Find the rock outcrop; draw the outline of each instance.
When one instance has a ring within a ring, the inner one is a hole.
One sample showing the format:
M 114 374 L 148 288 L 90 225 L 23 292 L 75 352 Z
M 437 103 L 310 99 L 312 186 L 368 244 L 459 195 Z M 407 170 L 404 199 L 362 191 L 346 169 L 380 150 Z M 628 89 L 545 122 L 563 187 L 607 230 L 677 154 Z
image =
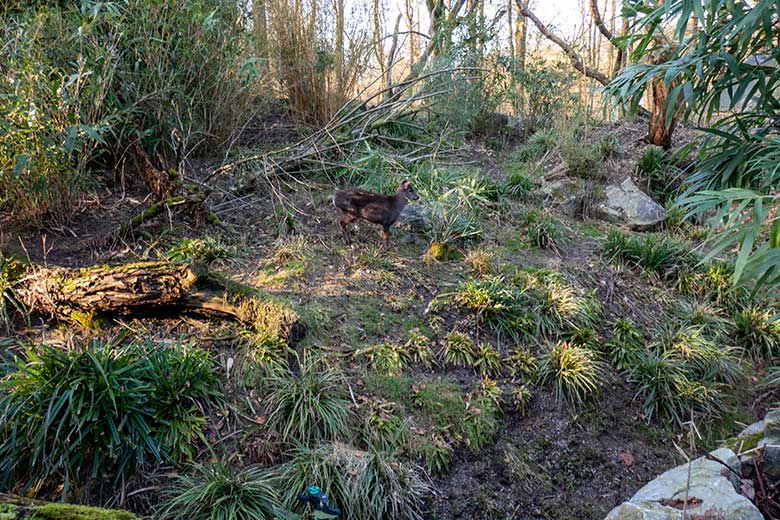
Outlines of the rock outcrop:
M 750 500 L 736 491 L 739 481 L 738 477 L 718 462 L 703 457 L 667 471 L 640 489 L 631 499 L 612 510 L 605 520 L 674 520 L 688 518 L 735 520 L 763 520 L 763 516 Z M 741 461 L 731 449 L 722 448 L 711 453 L 739 474 Z
M 629 176 L 618 185 L 608 185 L 605 189 L 605 201 L 598 206 L 598 213 L 600 217 L 611 222 L 628 224 L 634 230 L 642 231 L 655 229 L 663 223 L 667 216 L 666 210 L 641 190 Z

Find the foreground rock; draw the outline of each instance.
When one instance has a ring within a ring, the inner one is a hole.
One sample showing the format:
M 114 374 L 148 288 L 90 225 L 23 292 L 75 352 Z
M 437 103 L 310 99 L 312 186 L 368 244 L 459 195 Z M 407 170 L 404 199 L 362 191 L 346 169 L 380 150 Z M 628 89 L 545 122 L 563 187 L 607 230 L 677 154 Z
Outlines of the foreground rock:
M 737 477 L 719 463 L 702 457 L 690 463 L 690 481 L 688 464 L 681 465 L 664 473 L 639 490 L 631 499 L 611 511 L 605 520 L 674 520 L 686 518 L 737 520 L 763 520 L 763 516 L 752 502 L 744 496 L 737 493 L 735 486 L 739 484 Z M 712 452 L 713 456 L 721 460 L 738 473 L 740 472 L 740 461 L 734 452 L 726 447 Z M 688 499 L 685 507 L 686 490 Z
M 780 480 L 780 409 L 768 411 L 763 420 L 755 423 L 743 430 L 735 440 L 728 444 L 740 455 L 740 459 L 743 466 L 743 470 L 747 475 L 752 476 L 755 470 L 756 462 L 760 459 L 760 469 L 766 476 L 775 481 Z
M 630 177 L 628 177 L 618 185 L 610 185 L 605 188 L 606 200 L 598 206 L 598 213 L 600 217 L 612 222 L 628 224 L 634 230 L 642 231 L 655 229 L 666 220 L 666 210 L 641 190 Z
M 13 495 L 0 494 L 0 520 L 138 520 L 134 514 L 119 510 L 108 510 L 94 507 L 57 503 L 48 503 L 36 501 Z

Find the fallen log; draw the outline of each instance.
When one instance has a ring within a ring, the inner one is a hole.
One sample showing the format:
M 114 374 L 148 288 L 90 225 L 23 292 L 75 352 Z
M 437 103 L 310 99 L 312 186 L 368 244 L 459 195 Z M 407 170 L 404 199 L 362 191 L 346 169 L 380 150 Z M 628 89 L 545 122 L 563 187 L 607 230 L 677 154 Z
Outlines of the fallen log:
M 116 265 L 99 265 L 77 269 L 58 267 L 36 267 L 16 284 L 15 294 L 29 312 L 67 321 L 92 322 L 100 316 L 127 315 L 159 316 L 179 312 L 190 312 L 234 320 L 252 327 L 255 331 L 293 343 L 302 338 L 305 330 L 295 311 L 288 306 L 257 290 L 209 273 L 205 266 L 198 264 L 187 265 L 160 261 L 150 261 Z

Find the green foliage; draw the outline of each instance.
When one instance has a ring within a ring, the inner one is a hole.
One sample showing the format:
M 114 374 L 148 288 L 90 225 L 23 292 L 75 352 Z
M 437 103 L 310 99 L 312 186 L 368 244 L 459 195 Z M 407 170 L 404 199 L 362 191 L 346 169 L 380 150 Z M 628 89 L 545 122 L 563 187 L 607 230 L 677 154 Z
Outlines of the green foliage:
M 189 467 L 191 474 L 175 474 L 165 493 L 167 498 L 158 509 L 161 518 L 173 520 L 271 520 L 289 517 L 281 508 L 280 498 L 274 486 L 273 477 L 265 470 L 254 467 L 236 469 L 227 462 L 220 461 L 208 465 L 194 464 Z
M 648 234 L 643 237 L 629 235 L 614 229 L 609 232 L 604 247 L 604 255 L 611 261 L 618 261 L 641 268 L 667 279 L 673 279 L 680 270 L 693 268 L 697 259 L 683 243 L 679 241 L 660 234 Z
M 527 59 L 521 67 L 515 67 L 515 86 L 520 92 L 512 92 L 511 98 L 522 108 L 523 118 L 528 133 L 535 133 L 541 130 L 548 130 L 567 120 L 581 108 L 581 99 L 572 87 L 577 79 L 570 66 L 562 61 L 551 64 L 542 59 Z
M 541 356 L 539 375 L 541 384 L 553 382 L 557 399 L 565 399 L 575 404 L 580 404 L 597 391 L 604 383 L 605 376 L 603 364 L 598 358 L 594 351 L 581 347 L 571 345 L 561 341 Z
M 6 43 L 0 50 L 0 61 L 15 72 L 0 79 L 0 207 L 24 223 L 40 224 L 44 219 L 64 219 L 77 208 L 82 191 L 91 183 L 86 171 L 98 160 L 111 164 L 120 161 L 131 145 L 139 141 L 146 150 L 170 154 L 171 131 L 176 129 L 187 154 L 199 146 L 208 149 L 228 137 L 246 116 L 250 98 L 247 86 L 258 78 L 253 64 L 242 61 L 248 36 L 236 4 L 221 4 L 200 0 L 181 5 L 177 0 L 157 0 L 149 2 L 109 3 L 93 9 L 77 3 L 38 3 L 9 14 L 0 30 L 0 40 Z
M 602 309 L 596 298 L 591 294 L 578 295 L 572 287 L 562 282 L 560 276 L 554 273 L 519 271 L 511 282 L 501 275 L 464 282 L 454 296 L 456 302 L 475 314 L 480 321 L 488 325 L 494 332 L 516 338 L 522 335 L 536 339 L 540 336 L 549 337 L 578 326 L 594 327 L 600 319 Z
M 521 348 L 517 348 L 510 356 L 505 359 L 505 366 L 507 367 L 512 378 L 518 378 L 529 383 L 534 383 L 538 376 L 538 365 L 536 357 L 530 352 Z
M 613 134 L 609 134 L 601 138 L 597 143 L 597 154 L 603 159 L 612 158 L 618 156 L 623 151 L 619 140 L 617 136 Z
M 388 375 L 398 375 L 410 364 L 411 359 L 405 345 L 386 342 L 382 344 L 358 351 L 356 354 L 365 355 L 369 360 L 373 369 L 380 373 Z
M 418 164 L 409 173 L 409 177 L 421 199 L 418 203 L 422 205 L 430 222 L 430 229 L 425 230 L 431 240 L 447 245 L 462 241 L 476 240 L 482 235 L 480 215 L 483 210 L 491 206 L 498 200 L 499 188 L 494 182 L 472 169 L 435 167 L 429 164 Z
M 475 274 L 484 275 L 490 274 L 493 270 L 494 255 L 488 250 L 484 248 L 474 248 L 469 251 L 464 258 L 464 261 Z
M 511 391 L 512 401 L 515 408 L 521 415 L 525 414 L 527 407 L 533 396 L 531 391 L 526 384 L 519 384 L 521 385 L 514 386 Z
M 13 327 L 14 313 L 26 317 L 28 316 L 25 307 L 17 298 L 15 292 L 15 288 L 18 280 L 25 271 L 23 265 L 12 257 L 7 257 L 0 251 L 0 330 L 7 332 L 11 332 Z
M 601 147 L 597 144 L 587 144 L 573 138 L 568 138 L 563 140 L 560 149 L 562 157 L 568 173 L 570 175 L 587 179 L 598 179 L 602 177 L 600 170 L 603 159 Z
M 521 200 L 526 200 L 535 189 L 535 185 L 529 175 L 530 168 L 526 166 L 512 166 L 509 170 L 504 187 L 506 194 L 511 197 Z
M 349 408 L 350 403 L 343 376 L 336 368 L 326 366 L 322 361 L 311 358 L 304 358 L 297 374 L 290 370 L 281 370 L 273 372 L 266 382 L 268 390 L 265 399 L 268 427 L 278 432 L 284 442 L 300 442 L 308 444 L 320 441 L 348 438 L 351 430 L 352 415 Z
M 528 236 L 531 243 L 535 246 L 544 249 L 549 249 L 558 252 L 560 246 L 565 242 L 566 237 L 562 229 L 563 225 L 556 219 L 547 213 L 539 212 L 532 210 L 528 210 L 523 217 L 524 222 L 527 227 Z
M 538 130 L 528 138 L 527 142 L 518 147 L 510 154 L 509 159 L 510 163 L 519 164 L 540 159 L 544 154 L 552 150 L 558 145 L 559 135 L 557 131 L 553 129 Z
M 166 256 L 170 261 L 177 262 L 198 262 L 208 265 L 218 259 L 223 259 L 230 258 L 231 252 L 229 248 L 218 238 L 207 236 L 199 239 L 182 239 L 178 241 L 168 249 Z
M 466 367 L 474 367 L 478 354 L 476 347 L 474 343 L 469 336 L 462 332 L 452 331 L 445 339 L 444 348 L 443 346 L 445 360 L 449 363 L 459 366 Z
M 287 357 L 288 347 L 283 340 L 263 334 L 246 334 L 246 338 L 241 345 L 238 367 L 244 386 L 254 386 L 259 384 L 272 373 L 287 368 Z
M 499 373 L 501 366 L 501 360 L 499 352 L 492 346 L 488 344 L 480 344 L 477 350 L 474 361 L 474 367 L 478 369 L 483 375 L 493 375 Z
M 341 508 L 346 520 L 406 518 L 416 520 L 422 519 L 423 500 L 432 490 L 421 469 L 415 465 L 399 460 L 393 453 L 374 450 L 362 451 L 343 444 L 335 443 L 322 445 L 315 449 L 300 446 L 294 450 L 290 461 L 281 466 L 276 473 L 279 484 L 284 490 L 283 503 L 290 509 L 302 512 L 309 507 L 301 504 L 297 499 L 299 493 L 313 482 L 317 482 L 330 499 L 331 503 Z
M 571 346 L 582 347 L 597 352 L 602 349 L 600 347 L 601 342 L 597 333 L 592 329 L 588 327 L 575 327 L 566 334 L 566 340 Z
M 776 59 L 767 54 L 767 49 L 774 48 L 778 7 L 775 2 L 759 2 L 755 4 L 734 3 L 727 0 L 673 0 L 659 5 L 642 5 L 631 12 L 635 64 L 626 68 L 607 89 L 607 95 L 617 103 L 628 104 L 635 109 L 648 89 L 660 77 L 670 91 L 666 111 L 666 124 L 670 123 L 675 112 L 681 111 L 683 116 L 694 121 L 704 129 L 705 136 L 701 143 L 695 171 L 685 179 L 685 193 L 680 202 L 692 213 L 706 219 L 712 229 L 709 257 L 716 257 L 721 251 L 737 248 L 739 252 L 732 281 L 736 283 L 742 280 L 759 284 L 780 282 L 780 222 L 777 211 L 780 201 L 776 195 L 778 184 L 777 165 L 780 154 L 780 142 L 774 129 L 777 113 L 776 92 L 780 84 Z M 660 63 L 643 59 L 659 52 L 656 36 L 670 25 L 673 29 L 672 45 L 665 45 L 668 59 Z M 686 30 L 693 16 L 698 22 L 697 30 L 690 33 Z M 728 100 L 728 106 L 721 107 L 723 98 Z
M 191 454 L 192 444 L 200 434 L 205 421 L 201 409 L 221 399 L 215 363 L 207 351 L 183 345 L 120 345 L 111 341 L 93 340 L 86 344 L 63 349 L 42 345 L 28 349 L 26 356 L 3 368 L 7 375 L 0 383 L 0 408 L 3 412 L 0 424 L 0 459 L 6 479 L 12 477 L 31 483 L 55 475 L 65 475 L 64 494 L 72 481 L 81 484 L 93 479 L 113 478 L 115 483 L 130 474 L 145 460 L 173 460 Z
M 613 364 L 617 369 L 623 371 L 631 369 L 638 360 L 643 351 L 644 343 L 644 336 L 639 328 L 629 319 L 619 318 L 613 326 L 613 336 L 606 344 Z
M 136 515 L 126 511 L 111 509 L 111 510 L 88 506 L 71 504 L 57 503 L 45 503 L 45 504 L 34 506 L 30 515 L 25 517 L 28 520 L 137 520 Z M 19 508 L 10 504 L 6 504 L 6 508 L 16 508 L 7 519 L 1 513 L 0 516 L 3 520 L 15 520 L 18 518 Z
M 733 316 L 733 330 L 732 334 L 735 344 L 744 349 L 755 359 L 763 359 L 768 361 L 778 354 L 780 347 L 780 320 L 769 311 L 755 306 L 737 311 Z

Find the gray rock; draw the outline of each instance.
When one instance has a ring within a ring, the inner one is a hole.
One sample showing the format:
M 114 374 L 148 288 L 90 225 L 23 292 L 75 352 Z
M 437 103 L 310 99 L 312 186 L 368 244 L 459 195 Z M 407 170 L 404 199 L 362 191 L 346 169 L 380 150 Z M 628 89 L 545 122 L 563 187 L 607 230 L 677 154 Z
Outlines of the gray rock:
M 407 231 L 414 232 L 424 233 L 428 231 L 432 228 L 431 216 L 431 212 L 429 208 L 423 204 L 418 203 L 416 204 L 410 204 L 406 206 L 397 221 L 396 225 L 400 228 Z
M 605 190 L 606 200 L 598 206 L 598 213 L 601 218 L 612 222 L 625 223 L 635 230 L 650 230 L 659 226 L 666 218 L 666 210 L 641 190 L 630 177 L 628 177 L 618 185 L 608 185 Z
M 752 424 L 743 430 L 733 443 L 734 447 L 744 453 L 740 453 L 741 463 L 751 472 L 756 459 L 759 455 L 763 455 L 762 470 L 766 475 L 775 480 L 780 480 L 780 408 L 768 412 L 763 420 Z
M 605 520 L 675 520 L 683 518 L 683 509 L 671 506 L 670 501 L 683 500 L 688 492 L 689 504 L 686 511 L 688 519 L 698 514 L 702 518 L 733 520 L 763 520 L 763 516 L 751 501 L 736 492 L 735 483 L 728 479 L 734 477 L 720 464 L 702 457 L 690 463 L 690 481 L 688 464 L 681 465 L 664 473 L 639 490 L 630 500 L 612 510 Z M 711 453 L 716 457 L 722 460 L 736 471 L 740 470 L 740 460 L 729 448 L 722 448 Z M 692 503 L 694 497 L 699 500 Z
M 544 197 L 545 201 L 553 205 L 566 207 L 567 209 L 571 207 L 576 199 L 579 188 L 579 184 L 577 180 L 566 178 L 556 180 L 542 183 L 540 190 Z

